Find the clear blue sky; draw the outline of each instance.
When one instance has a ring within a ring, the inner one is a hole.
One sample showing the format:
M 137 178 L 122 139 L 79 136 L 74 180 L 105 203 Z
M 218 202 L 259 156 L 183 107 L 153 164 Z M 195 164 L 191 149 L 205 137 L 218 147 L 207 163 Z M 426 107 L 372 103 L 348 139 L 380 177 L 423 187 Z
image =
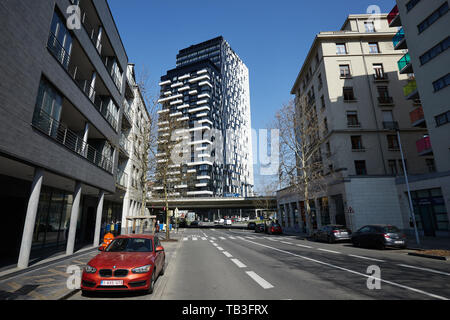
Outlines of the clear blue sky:
M 169 70 L 175 67 L 176 55 L 180 49 L 222 35 L 249 68 L 251 97 L 252 125 L 253 129 L 268 128 L 277 109 L 291 98 L 290 91 L 316 34 L 322 31 L 334 31 L 340 29 L 348 15 L 366 13 L 369 5 L 378 5 L 383 13 L 388 13 L 395 5 L 395 0 L 324 0 L 320 1 L 290 0 L 269 1 L 265 0 L 192 0 L 188 1 L 176 0 L 108 0 L 130 61 L 135 63 L 138 71 L 145 67 L 151 75 L 150 83 L 153 87 L 153 92 L 157 93 L 159 78 Z

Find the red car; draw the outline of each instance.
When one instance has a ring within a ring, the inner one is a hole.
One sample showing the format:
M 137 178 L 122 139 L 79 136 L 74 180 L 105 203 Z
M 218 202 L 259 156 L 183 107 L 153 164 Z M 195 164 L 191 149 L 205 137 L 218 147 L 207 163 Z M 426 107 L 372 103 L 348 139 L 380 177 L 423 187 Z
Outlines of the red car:
M 125 235 L 116 237 L 106 249 L 98 248 L 103 252 L 99 254 L 88 263 L 85 268 L 82 275 L 81 289 L 84 294 L 95 291 L 137 291 L 144 290 L 152 294 L 154 289 L 154 284 L 158 276 L 164 274 L 165 260 L 165 253 L 158 236 L 142 235 Z
M 265 231 L 269 234 L 282 234 L 282 229 L 280 225 L 281 224 L 276 223 L 272 223 L 266 227 Z

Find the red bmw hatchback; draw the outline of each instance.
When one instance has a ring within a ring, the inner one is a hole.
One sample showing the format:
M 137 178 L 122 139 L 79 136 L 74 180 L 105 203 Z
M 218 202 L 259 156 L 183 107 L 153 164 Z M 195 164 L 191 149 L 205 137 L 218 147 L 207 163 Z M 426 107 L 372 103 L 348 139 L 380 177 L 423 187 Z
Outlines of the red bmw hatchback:
M 142 235 L 125 235 L 116 237 L 110 245 L 88 263 L 85 268 L 82 275 L 81 289 L 83 293 L 98 291 L 135 291 L 144 290 L 151 294 L 154 289 L 154 284 L 158 276 L 164 274 L 165 260 L 165 253 L 158 236 Z

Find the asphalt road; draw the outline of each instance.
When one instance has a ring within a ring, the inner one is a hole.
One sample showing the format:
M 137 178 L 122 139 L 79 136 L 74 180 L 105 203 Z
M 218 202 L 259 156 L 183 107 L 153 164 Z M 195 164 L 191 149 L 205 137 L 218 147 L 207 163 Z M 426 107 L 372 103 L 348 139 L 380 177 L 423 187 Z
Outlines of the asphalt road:
M 301 300 L 316 299 L 323 300 L 352 299 L 365 300 L 377 299 L 382 300 L 433 300 L 450 299 L 450 261 L 431 260 L 407 255 L 407 250 L 378 250 L 355 248 L 349 244 L 331 244 L 307 241 L 294 236 L 258 234 L 247 230 L 207 229 L 195 229 L 180 229 L 180 241 L 171 248 L 165 275 L 157 280 L 154 295 L 136 294 L 104 295 L 92 297 L 83 297 L 79 293 L 70 299 L 102 299 L 175 300 L 278 300 L 286 299 Z

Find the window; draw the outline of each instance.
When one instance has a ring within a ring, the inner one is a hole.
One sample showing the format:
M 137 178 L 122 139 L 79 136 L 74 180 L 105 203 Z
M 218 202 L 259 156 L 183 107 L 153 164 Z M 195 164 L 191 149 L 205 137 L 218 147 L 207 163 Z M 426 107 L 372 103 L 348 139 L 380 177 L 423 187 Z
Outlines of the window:
M 374 73 L 375 75 L 375 79 L 385 79 L 386 77 L 385 72 L 384 74 L 384 69 L 382 64 L 373 64 Z
M 374 22 L 370 21 L 371 22 L 364 22 L 365 27 L 365 31 L 368 33 L 371 33 L 375 32 Z
M 344 101 L 354 101 L 356 100 L 354 94 L 354 92 L 352 87 L 344 87 L 343 90 Z
M 434 82 L 433 81 L 433 85 L 435 92 L 439 91 L 445 88 L 450 85 L 450 73 L 445 76 L 441 78 Z
M 372 42 L 374 43 L 369 43 L 369 53 L 374 54 L 376 54 L 380 52 L 379 50 L 379 46 L 377 42 Z
M 341 65 L 339 66 L 340 70 L 340 77 L 343 78 L 350 78 L 351 76 L 350 70 L 350 66 L 348 65 Z
M 355 170 L 357 175 L 367 175 L 366 162 L 365 160 L 358 160 L 356 161 L 355 162 Z
M 430 173 L 432 173 L 436 172 L 436 168 L 434 159 L 425 159 L 426 163 L 427 166 Z
M 347 111 L 347 123 L 349 127 L 359 127 L 360 125 L 358 120 L 358 116 L 356 111 Z
M 396 175 L 398 174 L 397 161 L 395 160 L 388 160 L 388 165 L 389 173 L 392 175 Z
M 450 46 L 450 37 L 447 37 L 447 38 L 422 55 L 420 58 L 421 64 L 423 65 L 425 64 L 443 52 L 447 50 Z
M 336 54 L 339 55 L 343 55 L 347 54 L 346 44 L 344 43 L 336 43 Z
M 54 12 L 50 33 L 48 41 L 48 48 L 63 66 L 63 67 L 68 70 L 73 41 L 71 35 L 67 29 L 64 22 L 65 20 L 56 12 Z
M 351 136 L 352 150 L 363 150 L 364 148 L 362 144 L 362 137 L 360 136 Z
M 420 1 L 421 0 L 413 0 L 409 1 L 406 5 L 407 10 L 408 12 L 414 8 Z
M 379 102 L 382 104 L 389 104 L 393 102 L 392 96 L 391 98 L 389 94 L 388 87 L 386 86 L 378 86 L 377 88 L 379 96 Z
M 389 149 L 393 150 L 397 150 L 399 149 L 398 138 L 397 140 L 397 135 L 388 135 L 387 137 L 388 147 Z
M 435 117 L 436 123 L 436 127 L 437 127 L 441 126 L 450 122 L 450 111 L 446 111 L 448 112 L 442 114 Z
M 318 89 L 320 90 L 323 86 L 323 82 L 321 74 L 319 74 L 318 77 L 319 86 Z
M 419 33 L 423 32 L 427 29 L 433 24 L 440 18 L 448 12 L 449 8 L 448 2 L 445 2 L 440 8 L 435 11 L 422 22 L 418 25 L 418 29 Z

